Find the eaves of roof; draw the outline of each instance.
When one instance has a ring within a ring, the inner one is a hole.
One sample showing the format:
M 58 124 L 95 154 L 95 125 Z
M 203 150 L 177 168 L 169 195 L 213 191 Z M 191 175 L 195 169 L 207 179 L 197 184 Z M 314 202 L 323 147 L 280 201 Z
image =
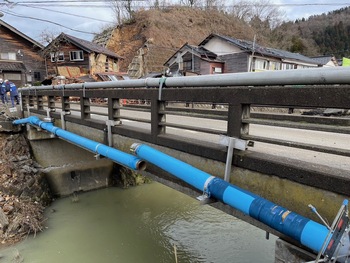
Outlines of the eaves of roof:
M 331 61 L 332 61 L 332 63 L 334 58 L 331 56 L 320 56 L 318 57 L 310 57 L 314 60 L 325 65 Z
M 63 33 L 58 37 L 63 37 L 67 39 L 70 42 L 80 48 L 89 53 L 94 52 L 107 55 L 110 57 L 121 59 L 123 59 L 122 57 L 118 55 L 114 52 L 98 44 L 85 40 L 69 35 Z
M 21 72 L 26 70 L 25 65 L 24 66 L 23 62 L 14 62 L 4 61 L 0 61 L 0 70 L 5 71 L 19 71 Z
M 24 34 L 15 28 L 8 24 L 2 20 L 0 18 L 0 26 L 4 26 L 5 27 L 9 30 L 26 40 L 33 44 L 33 45 L 39 47 L 37 48 L 43 49 L 44 47 L 43 45 Z
M 252 42 L 253 41 L 242 40 L 229 37 L 216 34 L 211 34 L 199 44 L 201 45 L 199 46 L 204 45 L 211 39 L 217 37 L 238 47 L 244 51 L 252 53 L 261 54 L 261 55 L 283 59 L 290 59 L 313 64 L 322 65 L 310 57 L 308 57 L 300 54 L 278 49 L 265 47 L 262 46 Z
M 178 53 L 180 52 L 184 52 L 186 50 L 196 56 L 202 59 L 203 60 L 210 62 L 222 62 L 221 60 L 217 60 L 217 55 L 214 53 L 208 50 L 203 47 L 190 45 L 187 43 L 185 43 L 182 47 L 177 50 L 164 64 L 165 65 L 167 65 L 172 58 Z

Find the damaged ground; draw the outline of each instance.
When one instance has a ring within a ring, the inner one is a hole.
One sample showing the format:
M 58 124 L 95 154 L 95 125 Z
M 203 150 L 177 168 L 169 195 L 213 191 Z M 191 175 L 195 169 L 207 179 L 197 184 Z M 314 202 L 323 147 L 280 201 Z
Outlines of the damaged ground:
M 48 185 L 43 174 L 40 171 L 40 167 L 35 163 L 31 157 L 30 151 L 24 134 L 18 133 L 0 132 L 0 226 L 0 237 L 1 247 L 8 246 L 20 241 L 30 234 L 35 234 L 43 230 L 44 219 L 43 215 L 44 209 L 51 201 L 51 197 Z M 5 118 L 4 114 L 2 111 L 1 120 Z

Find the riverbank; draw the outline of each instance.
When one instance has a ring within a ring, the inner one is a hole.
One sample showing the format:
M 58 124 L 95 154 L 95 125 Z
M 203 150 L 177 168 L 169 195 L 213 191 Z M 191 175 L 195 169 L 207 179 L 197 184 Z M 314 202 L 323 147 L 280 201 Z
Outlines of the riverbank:
M 1 247 L 12 245 L 22 240 L 30 234 L 35 234 L 43 230 L 43 224 L 45 220 L 43 215 L 44 209 L 51 201 L 51 197 L 48 185 L 42 172 L 41 173 L 39 165 L 31 158 L 30 149 L 24 135 L 20 133 L 13 134 L 9 133 L 0 133 L 0 227 L 0 233 Z

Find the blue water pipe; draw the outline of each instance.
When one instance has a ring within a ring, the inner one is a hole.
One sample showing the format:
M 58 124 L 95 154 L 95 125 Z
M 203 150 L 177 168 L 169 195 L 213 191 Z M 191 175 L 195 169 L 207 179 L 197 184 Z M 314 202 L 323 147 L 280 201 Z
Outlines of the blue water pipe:
M 41 121 L 38 117 L 34 116 L 30 116 L 30 117 L 13 121 L 13 125 L 29 124 L 50 132 L 58 137 L 63 139 L 85 149 L 103 156 L 108 158 L 115 162 L 134 170 L 145 170 L 145 162 L 139 158 L 131 154 L 126 153 L 116 149 L 94 141 L 83 137 L 62 129 L 53 125 L 52 121 Z
M 217 178 L 175 158 L 167 155 L 147 145 L 134 143 L 130 149 L 139 157 L 155 165 L 182 180 L 199 190 L 204 192 L 207 196 L 212 197 L 248 215 L 286 235 L 296 240 L 301 244 L 316 252 L 321 252 L 324 242 L 329 243 L 329 231 L 327 227 L 288 210 L 265 199 L 255 194 L 249 192 L 231 184 L 219 178 Z

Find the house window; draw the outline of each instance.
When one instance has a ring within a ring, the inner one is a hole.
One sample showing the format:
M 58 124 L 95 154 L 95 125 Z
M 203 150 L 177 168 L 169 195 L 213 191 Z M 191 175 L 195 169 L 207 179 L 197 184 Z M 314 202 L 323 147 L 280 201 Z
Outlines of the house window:
M 5 60 L 16 60 L 16 53 L 12 53 L 8 52 L 10 53 L 0 53 L 0 59 Z
M 280 70 L 281 68 L 281 63 L 279 62 L 274 61 L 270 61 L 269 66 L 269 70 Z
M 84 60 L 83 51 L 81 50 L 77 51 L 71 51 L 70 54 L 70 60 L 73 61 L 82 61 Z
M 294 65 L 292 64 L 287 63 L 283 63 L 282 65 L 282 69 L 285 70 L 294 69 Z
M 255 61 L 255 71 L 259 71 L 268 70 L 268 64 L 269 64 L 267 60 L 257 59 Z
M 4 79 L 7 79 L 13 81 L 21 81 L 22 79 L 21 74 L 15 73 L 7 73 L 5 74 L 4 75 Z
M 36 81 L 40 81 L 41 80 L 41 76 L 40 72 L 34 72 L 34 80 Z
M 60 61 L 64 61 L 64 52 L 51 52 L 50 54 L 51 58 L 51 62 Z
M 212 67 L 212 74 L 221 74 L 222 72 L 222 68 L 220 67 Z

